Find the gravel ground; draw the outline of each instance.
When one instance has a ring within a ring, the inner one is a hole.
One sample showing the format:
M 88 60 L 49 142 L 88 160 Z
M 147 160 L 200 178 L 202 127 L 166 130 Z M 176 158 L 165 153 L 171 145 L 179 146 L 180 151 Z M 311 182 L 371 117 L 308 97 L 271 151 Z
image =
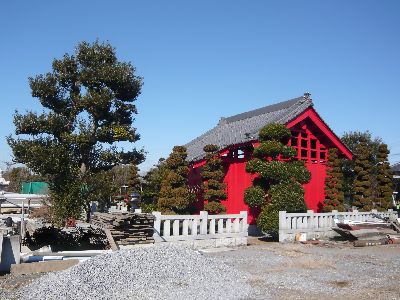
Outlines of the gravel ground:
M 99 256 L 65 271 L 47 274 L 39 278 L 35 275 L 24 277 L 12 276 L 0 278 L 0 299 L 134 299 L 301 299 L 400 299 L 400 245 L 391 245 L 355 248 L 349 243 L 329 243 L 317 245 L 284 244 L 265 242 L 252 238 L 249 246 L 230 251 L 201 253 L 180 247 L 167 247 L 163 246 L 120 251 L 116 253 Z
M 215 259 L 207 257 L 196 251 L 180 246 L 161 245 L 154 247 L 138 248 L 130 250 L 123 250 L 113 253 L 97 256 L 71 268 L 60 272 L 48 274 L 20 289 L 16 295 L 17 299 L 39 299 L 43 300 L 64 299 L 169 299 L 240 299 L 247 298 L 251 287 L 245 282 L 247 278 L 245 273 L 238 271 Z
M 251 274 L 248 282 L 252 287 L 252 292 L 246 299 L 400 299 L 400 245 L 389 245 L 359 248 L 353 247 L 351 243 L 330 243 L 317 245 L 285 244 L 259 242 L 253 239 L 250 246 L 233 251 L 208 254 L 237 269 Z

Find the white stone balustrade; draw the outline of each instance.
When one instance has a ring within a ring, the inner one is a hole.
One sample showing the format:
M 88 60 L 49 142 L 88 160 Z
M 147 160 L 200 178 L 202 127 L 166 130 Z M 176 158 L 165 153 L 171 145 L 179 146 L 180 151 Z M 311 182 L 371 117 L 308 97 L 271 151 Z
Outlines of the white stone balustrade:
M 201 211 L 199 215 L 163 215 L 159 212 L 152 212 L 155 218 L 154 225 L 154 237 L 157 242 L 164 242 L 206 239 L 214 239 L 236 237 L 248 237 L 247 211 L 242 211 L 238 214 L 210 215 L 205 211 Z
M 376 210 L 372 210 L 369 212 L 361 212 L 354 210 L 351 212 L 343 212 L 333 211 L 329 213 L 314 213 L 313 210 L 308 210 L 307 213 L 288 213 L 285 211 L 279 211 L 279 241 L 293 241 L 297 233 L 306 233 L 310 237 L 328 237 L 336 235 L 331 228 L 334 226 L 334 219 L 342 220 L 342 219 L 362 221 L 370 220 L 373 221 L 379 220 L 372 215 L 376 214 L 382 217 L 395 218 L 397 217 L 397 212 L 395 212 L 390 208 L 387 212 L 379 212 Z

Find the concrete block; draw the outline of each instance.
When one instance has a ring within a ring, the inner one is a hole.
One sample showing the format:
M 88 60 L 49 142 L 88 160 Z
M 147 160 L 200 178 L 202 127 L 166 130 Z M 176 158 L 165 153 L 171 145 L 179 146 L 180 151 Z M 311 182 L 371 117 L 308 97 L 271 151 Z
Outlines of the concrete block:
M 165 242 L 163 243 L 168 243 L 173 245 L 177 244 L 188 247 L 189 248 L 194 249 L 194 245 L 193 240 L 187 240 L 185 241 L 181 241 L 169 242 Z
M 236 246 L 247 246 L 247 237 L 237 237 L 236 240 Z
M 236 245 L 236 238 L 219 238 L 215 240 L 215 247 L 235 247 Z
M 79 263 L 79 259 L 71 259 L 69 260 L 47 261 L 41 262 L 27 263 L 16 265 L 11 265 L 11 274 L 18 275 L 38 273 L 49 272 L 59 271 L 64 270 L 73 266 Z
M 17 235 L 13 236 L 7 236 L 3 237 L 2 250 L 1 255 L 0 272 L 3 273 L 7 273 L 10 271 L 12 263 L 13 264 L 20 264 L 20 242 L 19 237 L 20 236 Z
M 216 240 L 214 239 L 205 239 L 203 240 L 194 240 L 193 243 L 193 248 L 196 249 L 212 248 L 216 247 Z

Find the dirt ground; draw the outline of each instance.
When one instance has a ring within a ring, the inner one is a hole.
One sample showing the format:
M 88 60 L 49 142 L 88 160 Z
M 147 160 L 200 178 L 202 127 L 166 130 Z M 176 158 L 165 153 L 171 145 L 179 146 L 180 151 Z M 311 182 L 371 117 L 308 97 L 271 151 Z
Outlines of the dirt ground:
M 400 299 L 400 245 L 387 245 L 357 248 L 350 242 L 328 242 L 317 245 L 289 244 L 283 244 L 262 241 L 256 238 L 250 238 L 248 247 L 242 248 L 234 251 L 218 252 L 207 254 L 213 257 L 223 260 L 227 264 L 249 273 L 248 282 L 253 286 L 253 292 L 249 299 Z
M 284 244 L 263 241 L 257 238 L 249 238 L 249 246 L 229 251 L 211 252 L 203 254 L 223 261 L 227 264 L 248 273 L 247 281 L 253 288 L 252 292 L 248 299 L 400 299 L 400 245 L 390 245 L 356 248 L 350 242 L 328 242 L 317 245 L 309 245 L 290 243 Z M 43 275 L 43 273 L 30 275 L 10 275 L 0 276 L 0 289 L 10 295 L 18 288 L 29 283 Z

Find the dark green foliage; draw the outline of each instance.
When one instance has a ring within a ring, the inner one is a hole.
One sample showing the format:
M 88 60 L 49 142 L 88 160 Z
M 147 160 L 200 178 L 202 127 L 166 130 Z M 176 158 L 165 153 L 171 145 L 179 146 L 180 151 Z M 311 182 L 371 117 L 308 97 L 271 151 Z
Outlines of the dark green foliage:
M 23 243 L 33 249 L 38 249 L 44 246 L 50 245 L 53 251 L 60 251 L 81 249 L 82 250 L 92 250 L 96 249 L 101 250 L 106 249 L 108 245 L 107 239 L 103 232 L 94 230 L 85 230 L 81 228 L 77 228 L 76 230 L 69 232 L 53 226 L 49 227 L 41 227 L 35 230 L 31 236 L 28 233 Z
M 187 155 L 186 148 L 182 146 L 175 146 L 172 152 L 165 162 L 165 169 L 161 183 L 158 202 L 158 207 L 161 212 L 168 213 L 185 213 L 188 209 L 189 205 L 195 200 L 195 195 L 190 192 L 187 185 L 189 168 L 186 159 Z
M 263 160 L 256 158 L 254 158 L 252 159 L 246 163 L 246 172 L 253 174 L 256 174 L 260 168 L 262 168 L 264 164 Z
M 288 165 L 288 170 L 291 175 L 291 179 L 296 182 L 303 184 L 304 184 L 308 183 L 311 179 L 311 174 L 306 167 L 304 161 L 294 160 L 292 160 Z
M 365 141 L 362 141 L 356 148 L 354 153 L 355 157 L 354 164 L 355 179 L 353 185 L 354 194 L 353 199 L 354 197 L 353 205 L 358 207 L 361 211 L 369 211 L 375 207 L 373 207 L 372 190 L 372 182 L 371 177 L 372 171 L 372 167 L 370 163 L 370 155 L 371 153 Z
M 291 134 L 290 130 L 283 125 L 281 124 L 269 124 L 261 128 L 261 129 L 259 133 L 259 140 L 262 141 L 278 141 L 282 143 L 280 144 L 286 145 L 288 142 L 291 136 Z
M 377 210 L 386 210 L 392 207 L 392 200 L 393 184 L 392 180 L 393 176 L 388 160 L 388 156 L 390 152 L 386 144 L 381 144 L 378 148 L 377 159 L 376 182 L 377 183 L 376 188 L 376 195 L 375 202 Z
M 203 150 L 205 151 L 203 152 L 210 153 L 214 153 L 218 152 L 219 148 L 217 145 L 211 144 L 207 144 L 209 145 L 204 146 Z
M 346 133 L 342 139 L 344 142 L 355 155 L 353 161 L 345 161 L 343 168 L 344 179 L 343 188 L 346 198 L 353 198 L 353 205 L 365 211 L 375 208 L 375 209 L 384 210 L 391 207 L 391 197 L 392 189 L 391 180 L 387 180 L 391 177 L 387 157 L 388 153 L 387 145 L 382 142 L 382 139 L 378 138 L 373 139 L 371 133 L 367 132 L 354 132 Z
M 162 178 L 166 178 L 167 168 L 166 169 L 165 159 L 161 158 L 156 166 L 150 169 L 143 178 L 144 181 L 143 186 L 143 191 L 141 197 L 141 202 L 140 206 L 143 212 L 149 212 L 153 211 L 157 209 L 157 204 L 161 187 Z M 183 175 L 185 174 L 185 169 L 187 173 L 187 167 L 178 167 L 177 172 L 178 174 Z
M 226 207 L 218 201 L 210 201 L 204 205 L 204 210 L 212 214 L 216 214 L 225 213 L 226 211 Z
M 294 182 L 289 183 L 272 185 L 268 192 L 269 196 L 271 199 L 271 203 L 276 209 L 289 212 L 304 212 L 307 210 L 306 206 L 304 202 L 304 190 L 301 184 Z
M 273 205 L 265 205 L 260 213 L 257 218 L 257 225 L 262 231 L 271 233 L 272 234 L 278 234 L 279 230 L 279 209 L 278 209 Z
M 266 193 L 264 189 L 258 186 L 251 186 L 246 189 L 244 193 L 244 197 L 245 203 L 251 207 L 256 207 L 261 206 L 265 203 L 266 199 Z
M 294 160 L 289 162 L 285 161 L 268 161 L 264 162 L 259 159 L 251 159 L 246 166 L 246 170 L 250 173 L 257 173 L 259 177 L 267 181 L 271 184 L 277 184 L 292 181 L 303 183 L 309 182 L 310 178 L 310 172 L 306 168 L 303 161 L 298 161 Z
M 293 148 L 289 146 L 285 145 L 278 141 L 274 140 L 269 140 L 271 141 L 266 141 L 260 144 L 259 147 L 255 148 L 253 153 L 254 157 L 261 158 L 261 159 L 267 156 L 272 157 L 270 158 L 276 159 L 280 154 L 284 157 L 291 157 L 296 155 L 296 149 Z
M 378 152 L 378 148 L 381 143 L 382 143 L 382 139 L 378 137 L 374 138 L 373 138 L 371 133 L 368 131 L 364 132 L 360 132 L 357 131 L 353 132 L 347 132 L 341 137 L 341 141 L 353 152 L 355 152 L 357 147 L 361 142 L 366 143 L 366 145 L 371 151 L 370 155 L 371 155 L 370 159 L 375 159 L 376 155 Z
M 203 181 L 204 191 L 204 200 L 208 201 L 204 207 L 204 209 L 210 213 L 222 213 L 226 211 L 225 206 L 222 205 L 220 201 L 227 198 L 225 191 L 226 186 L 223 182 L 224 176 L 224 171 L 221 158 L 219 156 L 218 150 L 219 150 L 218 146 L 214 145 L 206 145 L 203 149 L 206 154 L 206 162 L 201 171 L 201 176 Z
M 278 124 L 269 124 L 262 128 L 259 133 L 260 141 L 260 145 L 254 149 L 254 158 L 246 164 L 246 171 L 253 174 L 257 174 L 257 176 L 253 181 L 253 186 L 245 190 L 245 202 L 251 207 L 262 207 L 262 211 L 257 220 L 257 225 L 264 231 L 278 232 L 278 220 L 279 210 L 284 210 L 290 212 L 301 212 L 306 210 L 304 199 L 304 191 L 301 185 L 310 181 L 310 172 L 306 169 L 304 162 L 295 160 L 296 150 L 286 145 L 291 135 L 290 131 L 284 125 Z M 279 160 L 282 158 L 286 160 Z
M 24 115 L 16 112 L 14 116 L 15 131 L 17 135 L 29 135 L 28 139 L 8 137 L 8 143 L 12 149 L 16 162 L 23 163 L 32 171 L 48 178 L 53 204 L 58 220 L 62 222 L 69 217 L 79 218 L 83 208 L 87 208 L 90 193 L 83 192 L 85 186 L 89 187 L 98 173 L 109 170 L 119 164 L 138 164 L 144 160 L 144 150 L 119 151 L 116 146 L 117 142 L 128 141 L 132 143 L 141 138 L 133 126 L 133 117 L 137 112 L 134 102 L 140 93 L 142 79 L 134 74 L 136 69 L 129 63 L 118 61 L 113 46 L 97 42 L 91 44 L 84 42 L 77 46 L 75 55 L 65 54 L 63 58 L 53 60 L 52 71 L 29 79 L 32 96 L 37 98 L 45 109 L 43 113 L 28 112 Z
M 329 149 L 328 155 L 327 168 L 327 172 L 325 180 L 325 197 L 323 211 L 325 212 L 329 212 L 333 210 L 344 211 L 344 195 L 342 190 L 343 186 L 343 174 L 341 168 L 341 160 L 337 157 L 338 150 L 334 148 Z
M 116 195 L 119 191 L 120 186 L 117 186 L 113 180 L 114 176 L 113 171 L 101 171 L 88 178 L 86 187 L 84 189 L 88 194 L 84 196 L 87 204 L 87 211 L 90 211 L 90 201 L 97 201 L 99 206 L 98 207 L 98 211 L 105 211 L 106 207 L 110 207 L 110 198 L 114 195 Z
M 364 132 L 349 132 L 344 134 L 341 139 L 346 146 L 355 154 L 357 146 L 362 142 L 365 143 L 369 153 L 368 158 L 371 169 L 374 169 L 377 163 L 376 158 L 378 151 L 378 146 L 382 143 L 382 139 L 378 137 L 376 138 L 372 138 L 371 132 L 368 131 Z M 351 160 L 347 160 L 345 159 L 342 164 L 343 178 L 343 190 L 345 197 L 350 204 L 353 197 L 354 191 L 354 181 L 356 177 L 355 170 L 354 171 L 355 164 L 354 166 L 355 159 Z
M 139 174 L 139 169 L 136 165 L 132 164 L 130 166 L 129 164 L 128 183 L 127 181 L 128 187 L 128 194 L 130 194 L 135 193 L 133 192 L 140 193 L 141 191 L 141 178 Z

